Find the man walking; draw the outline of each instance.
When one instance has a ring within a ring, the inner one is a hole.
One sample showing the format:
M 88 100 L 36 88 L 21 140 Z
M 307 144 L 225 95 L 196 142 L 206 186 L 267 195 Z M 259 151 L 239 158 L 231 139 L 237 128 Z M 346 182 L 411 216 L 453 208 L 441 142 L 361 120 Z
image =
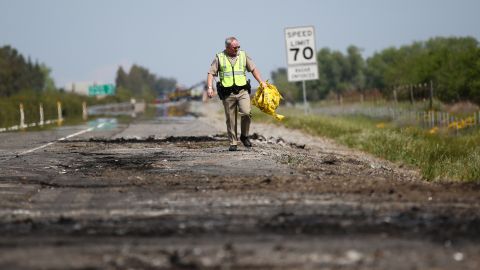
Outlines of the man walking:
M 248 138 L 251 119 L 250 110 L 251 112 L 250 99 L 250 84 L 246 76 L 246 71 L 251 72 L 254 77 L 262 87 L 267 87 L 253 61 L 247 55 L 245 51 L 240 50 L 240 42 L 234 37 L 228 37 L 225 41 L 225 50 L 217 54 L 212 62 L 207 78 L 207 85 L 208 87 L 207 94 L 210 98 L 214 96 L 214 93 L 212 84 L 214 76 L 220 76 L 220 81 L 217 85 L 217 91 L 224 107 L 228 136 L 230 142 L 229 151 L 236 151 L 238 139 L 237 134 L 237 107 L 241 118 L 241 134 L 240 139 L 245 147 L 253 146 Z

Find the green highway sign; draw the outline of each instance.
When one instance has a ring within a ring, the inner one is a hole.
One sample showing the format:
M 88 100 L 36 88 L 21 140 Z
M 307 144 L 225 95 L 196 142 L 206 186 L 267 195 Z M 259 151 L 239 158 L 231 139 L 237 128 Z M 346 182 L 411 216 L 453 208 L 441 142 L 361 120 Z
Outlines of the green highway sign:
M 90 96 L 109 95 L 114 95 L 115 93 L 115 86 L 112 84 L 103 84 L 101 85 L 93 85 L 89 86 L 88 91 L 88 95 Z

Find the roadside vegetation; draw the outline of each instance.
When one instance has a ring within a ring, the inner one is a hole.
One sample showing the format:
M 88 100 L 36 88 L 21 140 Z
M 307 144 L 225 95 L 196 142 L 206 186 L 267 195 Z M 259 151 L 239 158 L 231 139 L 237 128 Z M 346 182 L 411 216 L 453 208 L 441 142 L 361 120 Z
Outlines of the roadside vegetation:
M 428 180 L 443 181 L 457 181 L 480 182 L 480 133 L 478 128 L 463 131 L 459 133 L 446 131 L 433 133 L 428 130 L 417 127 L 401 127 L 363 116 L 345 116 L 305 115 L 302 110 L 280 107 L 278 112 L 286 116 L 283 121 L 277 121 L 256 109 L 252 110 L 255 121 L 269 122 L 287 127 L 301 130 L 313 135 L 330 138 L 341 144 L 370 153 L 382 158 L 419 168 L 424 178 Z
M 20 124 L 20 112 L 19 105 L 23 105 L 25 121 L 27 124 L 40 121 L 40 104 L 42 105 L 44 114 L 44 120 L 53 120 L 58 118 L 57 102 L 61 102 L 62 116 L 68 123 L 78 122 L 82 118 L 83 108 L 82 102 L 86 102 L 88 106 L 129 101 L 131 98 L 123 99 L 116 96 L 111 96 L 100 99 L 94 97 L 90 97 L 73 93 L 69 93 L 62 90 L 53 89 L 49 89 L 42 91 L 36 91 L 29 89 L 20 91 L 8 97 L 0 97 L 0 128 L 4 128 L 14 126 Z
M 286 106 L 280 107 L 277 112 L 287 117 L 281 122 L 277 122 L 255 109 L 254 117 L 258 120 L 270 122 L 292 128 L 300 129 L 311 134 L 331 138 L 342 144 L 371 153 L 377 156 L 419 168 L 425 179 L 435 181 L 446 180 L 480 182 L 480 132 L 478 127 L 480 116 L 478 105 L 480 101 L 480 43 L 473 37 L 437 37 L 424 41 L 418 41 L 399 47 L 392 47 L 376 52 L 372 56 L 364 58 L 361 53 L 361 49 L 353 45 L 348 47 L 345 53 L 322 47 L 317 53 L 319 80 L 306 81 L 307 99 L 313 106 L 311 114 L 307 115 L 301 110 Z M 284 97 L 283 105 L 293 105 L 302 101 L 302 83 L 287 81 L 287 69 L 280 68 L 271 74 L 273 83 Z
M 318 101 L 334 95 L 338 100 L 352 92 L 363 94 L 368 91 L 375 91 L 383 97 L 393 99 L 396 91 L 397 98 L 402 101 L 411 99 L 410 91 L 413 87 L 413 98 L 418 99 L 429 98 L 428 85 L 432 84 L 434 89 L 434 97 L 445 103 L 451 103 L 468 100 L 480 104 L 480 48 L 479 43 L 474 37 L 436 37 L 425 41 L 419 41 L 399 47 L 392 47 L 376 52 L 371 57 L 363 58 L 361 49 L 353 45 L 347 48 L 346 53 L 322 47 L 317 53 L 319 80 L 306 81 L 308 101 Z M 294 103 L 302 101 L 302 82 L 287 82 L 287 68 L 280 68 L 270 74 L 273 82 L 282 93 L 286 102 Z
M 18 126 L 20 122 L 20 103 L 23 107 L 25 124 L 36 123 L 40 122 L 40 105 L 42 105 L 44 114 L 44 121 L 58 119 L 57 101 L 61 103 L 62 117 L 69 123 L 81 121 L 83 110 L 83 101 L 89 106 L 100 104 L 127 102 L 132 98 L 149 102 L 153 101 L 157 96 L 175 87 L 176 81 L 156 76 L 143 67 L 133 65 L 128 73 L 120 67 L 117 72 L 116 81 L 116 94 L 99 99 L 95 97 L 82 95 L 66 91 L 56 86 L 51 76 L 51 69 L 43 63 L 33 62 L 29 57 L 25 57 L 13 47 L 7 45 L 0 48 L 0 129 Z

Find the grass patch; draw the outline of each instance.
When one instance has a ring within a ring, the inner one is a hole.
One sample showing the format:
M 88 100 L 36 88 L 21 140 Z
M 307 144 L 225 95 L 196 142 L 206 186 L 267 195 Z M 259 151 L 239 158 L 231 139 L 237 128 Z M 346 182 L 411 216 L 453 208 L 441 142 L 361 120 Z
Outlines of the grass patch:
M 277 112 L 286 116 L 282 122 L 278 122 L 271 117 L 264 114 L 255 108 L 253 112 L 254 121 L 268 122 L 304 131 L 313 135 L 327 137 L 352 148 L 358 149 L 392 161 L 412 165 L 419 168 L 424 178 L 428 180 L 441 180 L 475 182 L 480 182 L 480 133 L 478 129 L 461 135 L 443 134 L 430 134 L 423 129 L 412 127 L 397 127 L 365 117 L 356 117 L 352 116 L 338 117 L 319 115 L 304 115 L 303 111 L 285 108 L 280 108 Z

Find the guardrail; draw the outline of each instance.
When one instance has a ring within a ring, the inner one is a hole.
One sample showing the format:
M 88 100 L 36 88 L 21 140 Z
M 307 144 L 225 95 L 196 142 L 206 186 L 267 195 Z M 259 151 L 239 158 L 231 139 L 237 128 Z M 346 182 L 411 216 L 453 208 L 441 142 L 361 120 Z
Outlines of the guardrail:
M 86 102 L 82 102 L 82 116 L 83 120 L 87 120 L 89 115 L 129 115 L 136 118 L 136 115 L 145 111 L 146 105 L 144 101 L 137 103 L 135 99 L 133 99 L 129 102 L 102 105 L 98 105 L 87 108 Z M 38 121 L 27 123 L 25 117 L 24 107 L 23 103 L 19 103 L 19 115 L 20 117 L 18 125 L 7 127 L 0 127 L 0 132 L 13 131 L 25 129 L 31 127 L 42 126 L 51 124 L 55 124 L 61 125 L 64 120 L 62 113 L 62 104 L 59 100 L 57 103 L 57 118 L 45 120 L 44 115 L 43 104 L 39 104 L 39 117 Z
M 44 118 L 44 114 L 43 105 L 41 102 L 39 105 L 39 121 L 37 122 L 26 123 L 23 103 L 19 103 L 19 110 L 20 118 L 19 125 L 15 125 L 10 127 L 6 127 L 0 128 L 0 132 L 10 131 L 14 131 L 24 129 L 31 127 L 47 125 L 56 123 L 60 125 L 64 120 L 62 113 L 62 105 L 60 101 L 58 101 L 57 104 L 57 119 L 53 119 L 45 120 Z
M 121 115 L 129 115 L 135 118 L 137 114 L 144 112 L 146 108 L 146 104 L 144 101 L 138 102 L 134 99 L 129 102 L 119 103 L 99 105 L 91 106 L 88 110 L 88 115 L 110 115 L 114 116 Z

